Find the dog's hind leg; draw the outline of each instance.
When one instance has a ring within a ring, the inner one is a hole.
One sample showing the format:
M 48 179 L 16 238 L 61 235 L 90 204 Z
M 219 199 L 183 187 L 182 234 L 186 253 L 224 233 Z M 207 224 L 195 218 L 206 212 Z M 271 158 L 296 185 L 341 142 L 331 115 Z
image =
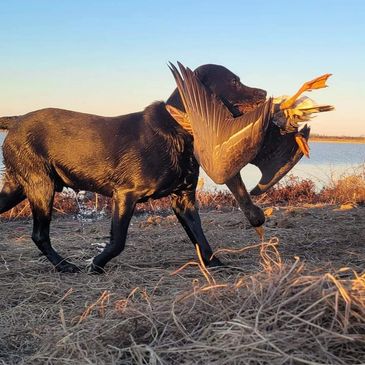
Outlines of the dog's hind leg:
M 27 197 L 23 194 L 23 189 L 19 185 L 6 175 L 5 175 L 4 179 L 5 181 L 2 189 L 0 193 L 0 214 L 1 214 L 13 208 Z
M 26 194 L 30 202 L 33 218 L 33 226 L 32 239 L 40 250 L 55 267 L 57 271 L 64 272 L 76 272 L 80 271 L 78 267 L 68 262 L 54 250 L 51 244 L 49 235 L 52 209 L 54 196 L 54 184 L 47 176 L 37 181 L 32 181 L 32 185 L 26 186 Z
M 213 253 L 211 248 L 206 238 L 202 229 L 200 217 L 195 206 L 195 192 L 188 192 L 177 195 L 178 194 L 172 194 L 172 207 L 179 221 L 182 225 L 188 235 L 194 246 L 198 245 L 204 262 L 207 266 L 213 267 L 218 266 L 222 266 L 222 264 L 218 258 L 212 257 Z
M 118 191 L 113 194 L 112 209 L 111 237 L 110 242 L 99 255 L 94 258 L 88 272 L 93 273 L 104 273 L 104 266 L 113 258 L 120 254 L 124 250 L 129 224 L 134 212 L 135 205 L 138 199 L 137 199 L 132 192 Z

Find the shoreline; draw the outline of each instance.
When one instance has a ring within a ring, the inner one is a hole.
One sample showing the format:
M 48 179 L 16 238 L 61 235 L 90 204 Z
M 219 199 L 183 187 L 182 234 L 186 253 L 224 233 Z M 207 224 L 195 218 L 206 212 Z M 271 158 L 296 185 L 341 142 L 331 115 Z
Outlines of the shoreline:
M 353 138 L 355 139 L 347 138 L 335 138 L 337 137 L 330 138 L 312 137 L 311 136 L 309 140 L 310 142 L 331 143 L 339 143 L 346 144 L 344 143 L 351 144 L 365 144 L 365 138 Z

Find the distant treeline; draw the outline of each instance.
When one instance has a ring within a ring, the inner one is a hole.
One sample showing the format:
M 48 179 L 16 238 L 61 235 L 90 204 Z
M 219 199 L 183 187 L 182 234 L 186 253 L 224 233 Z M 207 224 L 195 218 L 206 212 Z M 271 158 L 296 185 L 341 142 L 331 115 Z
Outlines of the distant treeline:
M 365 143 L 365 136 L 333 136 L 317 134 L 313 133 L 315 134 L 311 134 L 311 141 L 334 141 L 341 142 L 360 143 Z

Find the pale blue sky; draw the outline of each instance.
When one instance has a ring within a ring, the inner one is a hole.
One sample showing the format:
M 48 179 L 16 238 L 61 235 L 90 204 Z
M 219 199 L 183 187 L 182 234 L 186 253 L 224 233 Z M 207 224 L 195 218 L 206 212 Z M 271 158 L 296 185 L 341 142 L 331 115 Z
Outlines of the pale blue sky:
M 311 97 L 320 102 L 335 105 L 337 111 L 319 116 L 312 123 L 313 131 L 326 134 L 365 135 L 365 0 L 302 1 L 190 1 L 154 1 L 0 0 L 0 115 L 22 114 L 37 109 L 51 106 L 105 115 L 116 115 L 140 110 L 153 101 L 167 99 L 175 86 L 166 62 L 179 60 L 191 69 L 205 63 L 223 64 L 239 75 L 246 85 L 265 88 L 273 96 L 293 93 L 304 82 L 329 71 L 335 75 L 329 80 L 330 88 L 313 92 Z

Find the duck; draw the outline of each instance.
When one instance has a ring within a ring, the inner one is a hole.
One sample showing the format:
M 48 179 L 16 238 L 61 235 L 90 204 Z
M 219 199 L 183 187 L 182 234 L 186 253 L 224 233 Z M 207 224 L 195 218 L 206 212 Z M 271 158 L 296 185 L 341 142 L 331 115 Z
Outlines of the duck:
M 245 166 L 249 163 L 255 165 L 260 169 L 262 176 L 259 182 L 250 193 L 254 195 L 261 195 L 287 174 L 303 156 L 309 156 L 309 148 L 308 143 L 310 128 L 306 125 L 301 128 L 301 124 L 310 120 L 313 114 L 333 110 L 333 106 L 327 105 L 317 105 L 312 99 L 301 95 L 306 91 L 327 87 L 326 81 L 332 74 L 325 74 L 303 84 L 292 97 L 282 96 L 274 98 L 269 98 L 253 110 L 234 117 L 223 102 L 213 94 L 201 83 L 192 70 L 178 63 L 179 69 L 170 62 L 169 66 L 177 85 L 185 110 L 184 112 L 170 105 L 166 105 L 166 109 L 182 128 L 193 136 L 194 142 L 194 154 L 201 167 L 216 184 L 224 184 L 234 176 Z
M 256 166 L 260 169 L 262 175 L 260 180 L 256 186 L 251 190 L 250 194 L 254 196 L 260 195 L 264 193 L 283 178 L 300 160 L 304 156 L 309 157 L 310 150 L 308 142 L 310 134 L 310 129 L 306 123 L 302 128 L 301 124 L 309 121 L 318 113 L 331 111 L 335 108 L 330 105 L 319 105 L 312 99 L 306 96 L 300 96 L 305 92 L 327 87 L 326 83 L 328 79 L 333 74 L 327 73 L 309 81 L 305 82 L 293 96 L 282 96 L 273 98 L 274 110 L 271 122 L 266 132 L 264 141 L 256 156 L 250 163 Z

